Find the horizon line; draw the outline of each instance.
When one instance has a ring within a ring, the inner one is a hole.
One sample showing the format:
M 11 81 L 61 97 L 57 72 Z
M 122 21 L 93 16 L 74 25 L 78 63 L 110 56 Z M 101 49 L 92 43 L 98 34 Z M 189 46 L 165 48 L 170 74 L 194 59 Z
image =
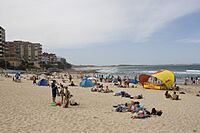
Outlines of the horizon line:
M 113 65 L 115 64 L 107 65 L 102 65 L 88 64 L 81 64 L 77 65 L 73 64 L 73 66 L 78 67 L 84 66 L 83 67 L 85 66 L 88 67 L 86 66 L 91 67 L 95 67 L 110 66 L 152 66 L 167 65 L 200 65 L 200 63 L 187 63 L 183 64 L 185 63 L 182 63 L 178 64 L 123 64 Z

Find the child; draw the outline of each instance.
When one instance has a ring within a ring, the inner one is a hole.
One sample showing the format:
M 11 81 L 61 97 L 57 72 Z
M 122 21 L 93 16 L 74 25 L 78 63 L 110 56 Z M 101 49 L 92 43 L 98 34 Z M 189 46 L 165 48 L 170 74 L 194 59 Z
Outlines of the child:
M 61 104 L 63 104 L 64 100 L 64 95 L 65 95 L 64 91 L 64 87 L 61 83 L 60 86 L 61 89 L 60 92 L 61 100 Z
M 67 86 L 65 88 L 65 103 L 64 108 L 68 108 L 69 104 L 69 100 L 71 97 L 70 93 Z

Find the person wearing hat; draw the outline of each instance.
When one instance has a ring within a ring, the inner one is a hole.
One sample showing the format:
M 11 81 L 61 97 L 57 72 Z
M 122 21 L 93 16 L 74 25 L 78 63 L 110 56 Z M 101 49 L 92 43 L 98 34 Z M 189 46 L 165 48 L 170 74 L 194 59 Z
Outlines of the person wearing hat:
M 57 103 L 55 102 L 56 98 L 56 92 L 57 88 L 56 84 L 56 80 L 53 80 L 52 85 L 51 83 L 52 93 L 52 99 L 53 103 Z

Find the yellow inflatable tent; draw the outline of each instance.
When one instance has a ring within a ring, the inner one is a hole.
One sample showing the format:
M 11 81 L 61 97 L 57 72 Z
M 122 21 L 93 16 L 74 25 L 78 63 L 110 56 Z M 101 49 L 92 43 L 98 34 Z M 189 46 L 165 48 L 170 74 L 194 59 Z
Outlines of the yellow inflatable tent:
M 173 86 L 174 82 L 175 79 L 174 74 L 172 71 L 166 70 L 162 70 L 160 71 L 159 71 L 153 74 L 142 74 L 139 76 L 139 80 L 143 87 L 149 89 L 156 89 L 160 90 L 169 89 Z M 153 78 L 157 80 L 155 81 L 159 80 L 162 82 L 160 83 L 154 83 L 149 81 L 150 76 L 151 77 L 155 77 Z

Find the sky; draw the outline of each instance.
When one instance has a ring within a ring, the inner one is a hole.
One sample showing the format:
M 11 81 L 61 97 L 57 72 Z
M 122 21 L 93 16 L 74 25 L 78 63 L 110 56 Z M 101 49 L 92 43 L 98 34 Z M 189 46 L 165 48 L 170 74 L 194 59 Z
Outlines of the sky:
M 129 64 L 135 65 L 152 64 L 185 64 L 200 63 L 200 0 L 50 0 L 0 0 L 1 7 L 0 10 L 0 24 L 6 31 L 6 40 L 9 41 L 20 40 L 34 42 L 40 42 L 43 46 L 43 51 L 55 53 L 59 56 L 65 57 L 68 62 L 77 65 L 106 65 Z

